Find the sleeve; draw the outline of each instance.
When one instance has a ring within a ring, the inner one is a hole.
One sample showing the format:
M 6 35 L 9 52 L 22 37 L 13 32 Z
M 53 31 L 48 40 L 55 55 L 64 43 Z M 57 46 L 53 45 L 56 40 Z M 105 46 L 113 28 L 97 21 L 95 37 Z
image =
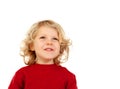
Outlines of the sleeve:
M 68 77 L 67 89 L 78 89 L 77 85 L 76 76 L 73 74 L 69 74 Z
M 23 72 L 19 70 L 18 70 L 13 77 L 11 81 L 9 87 L 8 85 L 8 89 L 24 89 L 24 79 Z

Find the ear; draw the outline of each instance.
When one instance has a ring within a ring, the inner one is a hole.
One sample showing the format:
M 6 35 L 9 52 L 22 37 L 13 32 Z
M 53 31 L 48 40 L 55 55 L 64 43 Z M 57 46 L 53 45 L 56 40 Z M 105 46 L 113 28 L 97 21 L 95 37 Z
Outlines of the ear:
M 32 42 L 30 45 L 31 46 L 29 46 L 31 51 L 34 51 L 34 46 Z

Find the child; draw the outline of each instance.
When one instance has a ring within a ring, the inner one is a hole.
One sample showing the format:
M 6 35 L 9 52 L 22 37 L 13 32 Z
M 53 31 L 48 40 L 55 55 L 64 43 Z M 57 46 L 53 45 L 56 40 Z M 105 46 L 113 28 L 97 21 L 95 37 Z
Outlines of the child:
M 57 23 L 51 20 L 43 20 L 32 25 L 32 26 L 28 32 L 27 36 L 26 37 L 23 41 L 23 43 L 21 49 L 21 55 L 24 59 L 25 64 L 28 65 L 19 69 L 15 74 L 8 88 L 9 89 L 77 89 L 76 78 L 74 74 L 70 72 L 67 68 L 63 67 L 60 65 L 62 62 L 67 60 L 69 52 L 69 48 L 70 42 L 69 40 L 65 38 L 65 35 L 63 30 L 61 26 Z

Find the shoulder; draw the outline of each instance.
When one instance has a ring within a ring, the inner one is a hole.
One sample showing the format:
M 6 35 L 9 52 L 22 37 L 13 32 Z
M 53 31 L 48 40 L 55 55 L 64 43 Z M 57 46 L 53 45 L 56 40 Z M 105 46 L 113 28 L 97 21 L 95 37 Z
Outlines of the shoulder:
M 77 86 L 76 75 L 65 67 L 61 66 L 60 67 L 64 74 L 66 79 L 67 79 L 67 89 L 77 89 Z
M 60 66 L 60 67 L 62 70 L 64 74 L 66 79 L 67 79 L 67 89 L 78 89 L 77 86 L 77 82 L 75 74 L 69 70 L 65 67 Z
M 24 66 L 20 68 L 16 71 L 16 74 L 23 74 L 27 71 L 31 69 L 31 66 Z
M 67 76 L 71 77 L 75 77 L 75 74 L 72 72 L 67 68 L 63 66 L 59 66 L 60 70 Z
M 24 79 L 30 72 L 32 68 L 32 66 L 27 66 L 29 65 L 25 66 L 24 66 L 20 68 L 15 72 L 14 77 L 16 79 Z

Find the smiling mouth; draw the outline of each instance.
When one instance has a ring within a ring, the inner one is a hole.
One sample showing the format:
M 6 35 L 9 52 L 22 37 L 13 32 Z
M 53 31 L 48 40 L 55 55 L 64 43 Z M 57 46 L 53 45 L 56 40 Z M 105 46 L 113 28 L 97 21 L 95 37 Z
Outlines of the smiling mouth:
M 49 52 L 54 50 L 51 48 L 47 48 L 44 50 Z

